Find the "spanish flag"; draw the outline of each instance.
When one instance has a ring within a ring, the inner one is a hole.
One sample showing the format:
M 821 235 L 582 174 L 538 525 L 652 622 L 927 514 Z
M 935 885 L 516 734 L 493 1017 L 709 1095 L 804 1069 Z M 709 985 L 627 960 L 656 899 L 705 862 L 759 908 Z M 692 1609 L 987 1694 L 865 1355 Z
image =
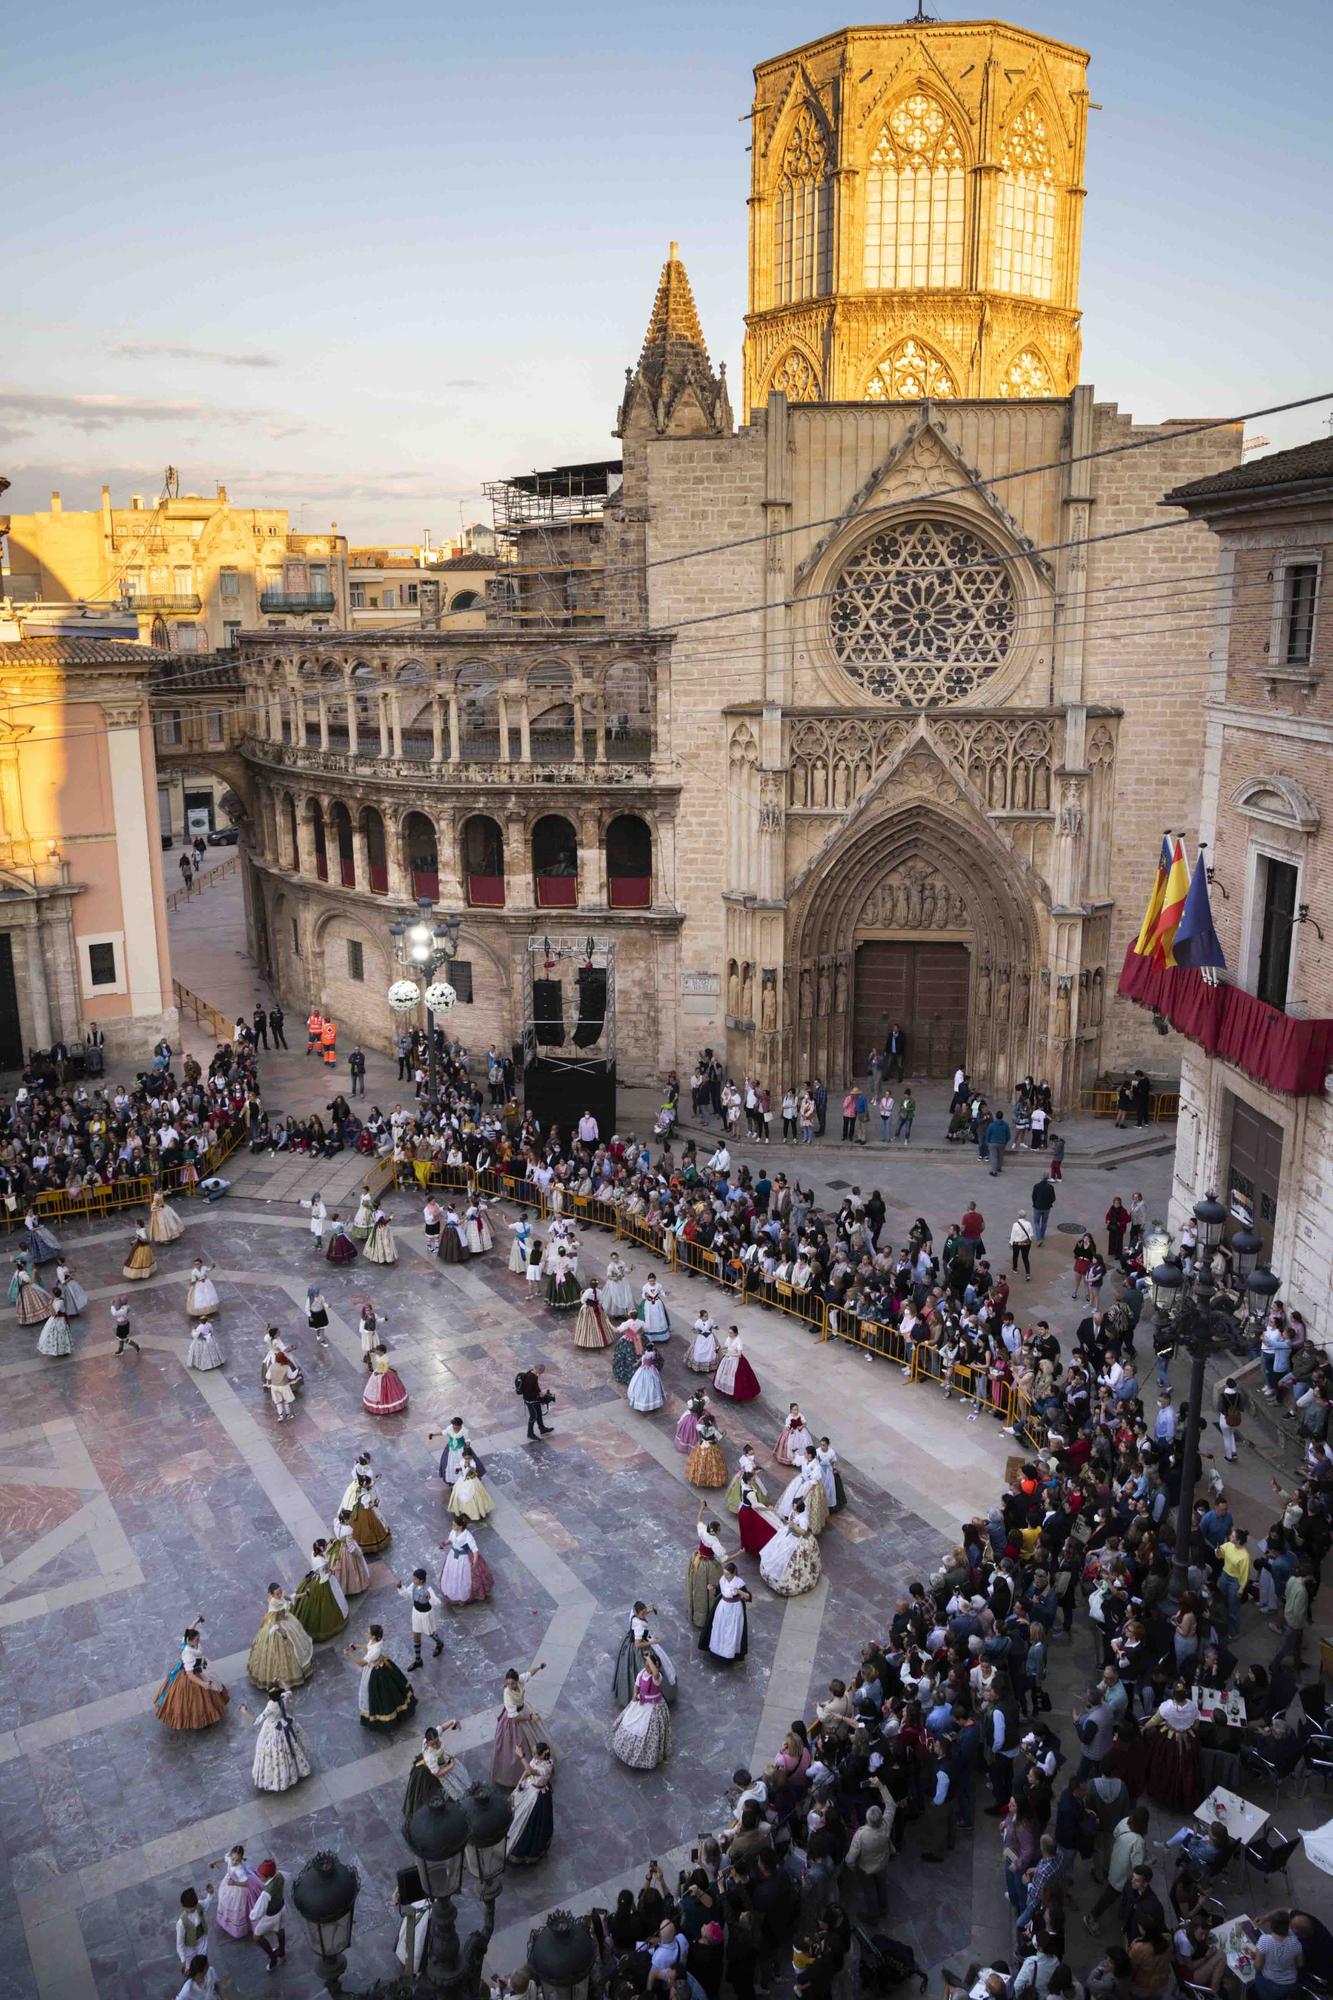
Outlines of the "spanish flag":
M 1133 949 L 1136 955 L 1147 955 L 1151 952 L 1153 937 L 1161 911 L 1172 858 L 1170 836 L 1168 832 L 1163 837 L 1152 893 Z
M 1153 936 L 1151 955 L 1155 961 L 1170 967 L 1175 967 L 1174 941 L 1189 892 L 1190 879 L 1182 842 L 1178 836 L 1173 845 L 1170 869 L 1163 894 L 1162 905 Z

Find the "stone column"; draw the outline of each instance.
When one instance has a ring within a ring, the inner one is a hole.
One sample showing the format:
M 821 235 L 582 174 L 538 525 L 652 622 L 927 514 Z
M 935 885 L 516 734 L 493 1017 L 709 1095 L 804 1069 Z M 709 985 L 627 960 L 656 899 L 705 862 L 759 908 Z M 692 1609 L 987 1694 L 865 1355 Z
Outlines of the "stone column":
M 321 690 L 318 696 L 318 718 L 320 749 L 326 752 L 329 748 L 329 723 L 327 699 L 325 693 Z
M 412 887 L 403 860 L 404 837 L 401 817 L 390 825 L 386 823 L 385 838 L 386 863 L 389 897 L 397 901 L 410 900 Z
M 574 760 L 579 763 L 584 762 L 583 711 L 583 699 L 581 691 L 575 691 L 572 701 L 574 742 L 573 752 Z
M 346 708 L 346 720 L 349 755 L 357 755 L 359 746 L 358 739 L 358 723 L 355 691 L 349 687 L 345 698 Z
M 604 687 L 600 682 L 596 690 L 594 713 L 595 747 L 595 759 L 600 764 L 606 760 L 606 708 Z
M 399 691 L 395 688 L 389 693 L 389 714 L 392 748 L 392 753 L 395 758 L 401 758 L 403 754 L 402 745 L 402 709 Z
M 352 819 L 352 839 L 356 886 L 359 890 L 369 893 L 371 887 L 369 865 L 368 844 L 363 816 L 359 809 Z
M 439 696 L 433 693 L 431 697 L 430 710 L 432 737 L 432 761 L 437 764 L 443 760 L 443 737 L 441 708 Z
M 387 691 L 381 688 L 377 692 L 377 708 L 379 743 L 379 755 L 385 759 L 390 755 L 390 747 Z
M 578 901 L 580 906 L 600 910 L 607 908 L 605 857 L 598 815 L 593 808 L 580 813 L 578 824 L 579 843 L 578 854 Z
M 459 863 L 459 834 L 458 815 L 451 810 L 437 814 L 437 849 L 439 881 L 439 901 L 446 911 L 461 910 L 464 904 L 464 894 Z
M 531 761 L 530 718 L 530 706 L 528 692 L 525 686 L 519 694 L 519 711 L 520 761 L 528 765 Z
M 448 756 L 450 762 L 458 762 L 461 752 L 460 724 L 457 688 L 451 687 L 448 692 L 447 702 L 449 743 Z
M 507 763 L 510 759 L 508 706 L 508 699 L 502 685 L 497 691 L 497 717 L 499 737 L 498 757 L 500 762 Z
M 504 815 L 504 851 L 506 886 L 506 902 L 513 900 L 521 906 L 530 906 L 534 901 L 533 868 L 523 815 L 518 812 L 509 812 Z

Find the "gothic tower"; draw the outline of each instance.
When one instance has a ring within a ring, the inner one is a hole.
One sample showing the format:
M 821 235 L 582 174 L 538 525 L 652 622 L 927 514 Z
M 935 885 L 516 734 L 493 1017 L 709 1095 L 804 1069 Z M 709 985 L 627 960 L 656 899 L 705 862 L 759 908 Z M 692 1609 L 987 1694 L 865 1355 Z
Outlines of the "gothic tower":
M 744 407 L 747 412 L 777 388 L 792 402 L 1046 397 L 1067 395 L 1078 383 L 1078 281 L 1087 108 L 1086 53 L 1048 38 L 995 22 L 912 23 L 844 30 L 758 65 L 752 119 L 749 298 L 744 359 Z

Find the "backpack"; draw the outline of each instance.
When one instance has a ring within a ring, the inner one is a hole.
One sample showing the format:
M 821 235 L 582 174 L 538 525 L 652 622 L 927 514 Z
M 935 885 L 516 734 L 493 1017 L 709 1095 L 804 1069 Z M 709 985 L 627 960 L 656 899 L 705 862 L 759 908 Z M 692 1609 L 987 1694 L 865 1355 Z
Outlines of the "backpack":
M 516 1374 L 514 1381 L 514 1390 L 516 1394 L 521 1397 L 525 1396 L 526 1372 Z

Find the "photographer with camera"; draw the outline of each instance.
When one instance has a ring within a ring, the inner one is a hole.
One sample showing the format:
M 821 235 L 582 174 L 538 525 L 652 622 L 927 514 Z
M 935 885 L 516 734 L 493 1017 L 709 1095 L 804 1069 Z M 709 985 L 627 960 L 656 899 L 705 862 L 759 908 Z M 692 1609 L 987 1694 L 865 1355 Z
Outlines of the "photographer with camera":
M 515 1392 L 524 1400 L 528 1419 L 527 1438 L 532 1441 L 539 1435 L 551 1434 L 554 1428 L 545 1424 L 544 1413 L 554 1401 L 554 1393 L 543 1391 L 540 1378 L 545 1371 L 542 1367 L 534 1367 L 517 1373 L 515 1380 Z

